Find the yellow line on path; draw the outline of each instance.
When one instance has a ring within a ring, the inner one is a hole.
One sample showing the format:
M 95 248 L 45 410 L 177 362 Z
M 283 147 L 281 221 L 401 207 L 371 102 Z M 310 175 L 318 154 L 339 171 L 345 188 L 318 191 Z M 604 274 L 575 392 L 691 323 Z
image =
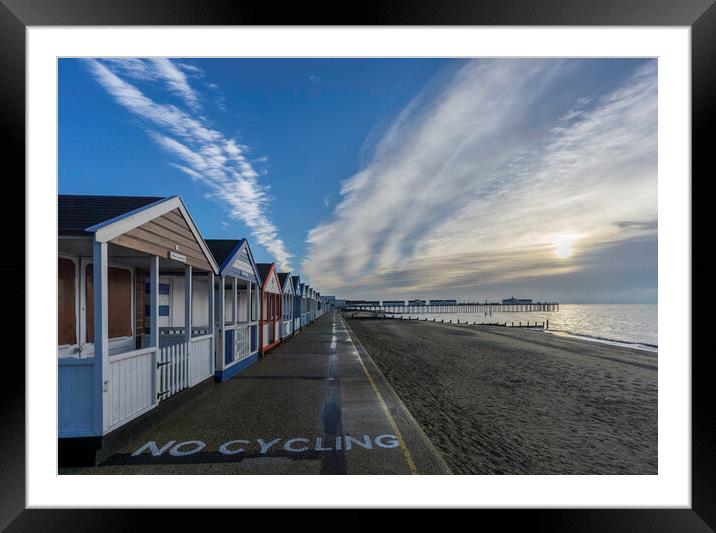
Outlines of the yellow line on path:
M 350 339 L 360 363 L 378 399 L 383 409 L 387 419 L 398 440 L 410 470 L 411 474 L 417 474 L 417 468 L 398 427 L 388 407 L 363 361 L 354 343 L 351 335 L 349 334 Z M 344 321 L 344 325 L 349 332 L 348 327 Z M 342 316 L 340 321 L 343 321 Z

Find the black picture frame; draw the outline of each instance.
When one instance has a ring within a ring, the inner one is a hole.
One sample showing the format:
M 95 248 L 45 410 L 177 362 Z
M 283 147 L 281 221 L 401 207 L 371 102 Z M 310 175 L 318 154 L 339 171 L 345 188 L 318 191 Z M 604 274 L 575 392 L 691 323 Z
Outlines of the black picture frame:
M 708 202 L 708 194 L 694 195 L 699 174 L 703 183 L 714 173 L 708 158 L 716 108 L 713 97 L 716 86 L 716 7 L 713 0 L 554 0 L 550 2 L 531 0 L 476 1 L 472 0 L 403 0 L 388 2 L 363 2 L 350 5 L 335 2 L 330 9 L 317 4 L 295 3 L 278 6 L 268 2 L 160 0 L 147 1 L 71 0 L 0 0 L 0 73 L 0 123 L 5 131 L 4 160 L 13 162 L 14 176 L 25 175 L 25 31 L 28 26 L 140 25 L 481 25 L 690 26 L 692 34 L 692 243 L 699 256 L 692 257 L 692 283 L 699 288 L 699 298 L 687 312 L 692 312 L 692 345 L 708 331 L 708 312 L 697 313 L 698 304 L 715 300 L 714 277 L 716 261 L 709 246 L 695 247 L 700 243 L 710 245 L 709 220 L 697 204 Z M 527 523 L 530 529 L 556 531 L 711 531 L 716 529 L 716 435 L 708 360 L 710 351 L 705 343 L 702 352 L 692 351 L 692 505 L 690 509 L 626 509 L 482 511 L 490 516 L 499 516 L 501 528 Z M 0 528 L 15 531 L 84 531 L 125 530 L 149 526 L 148 511 L 122 510 L 25 510 L 25 368 L 22 359 L 6 357 L 0 377 L 2 396 L 0 454 Z M 24 235 L 15 229 L 17 250 L 1 264 L 6 276 L 24 280 Z M 23 180 L 15 179 L 16 208 L 4 210 L 3 215 L 17 227 L 19 196 L 25 197 Z M 18 284 L 6 297 L 25 301 Z M 171 527 L 171 517 L 162 517 L 163 528 Z M 185 521 L 182 513 L 171 514 L 177 520 Z

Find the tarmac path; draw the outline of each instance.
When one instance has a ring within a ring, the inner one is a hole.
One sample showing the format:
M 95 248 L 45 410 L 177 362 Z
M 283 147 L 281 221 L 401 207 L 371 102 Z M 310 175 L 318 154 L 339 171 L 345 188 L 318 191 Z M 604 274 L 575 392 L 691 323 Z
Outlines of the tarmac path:
M 68 469 L 61 473 L 87 474 L 451 474 L 446 463 L 337 312 L 331 311 L 271 351 L 250 367 L 228 381 L 211 386 L 206 393 L 183 404 L 155 425 L 144 431 L 97 467 Z

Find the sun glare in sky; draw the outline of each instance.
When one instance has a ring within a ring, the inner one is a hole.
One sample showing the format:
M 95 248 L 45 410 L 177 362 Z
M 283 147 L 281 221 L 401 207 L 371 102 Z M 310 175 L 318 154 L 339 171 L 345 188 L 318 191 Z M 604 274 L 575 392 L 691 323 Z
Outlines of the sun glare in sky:
M 559 235 L 555 240 L 555 254 L 558 258 L 563 259 L 569 258 L 573 252 L 573 245 L 576 239 L 574 236 L 568 235 Z

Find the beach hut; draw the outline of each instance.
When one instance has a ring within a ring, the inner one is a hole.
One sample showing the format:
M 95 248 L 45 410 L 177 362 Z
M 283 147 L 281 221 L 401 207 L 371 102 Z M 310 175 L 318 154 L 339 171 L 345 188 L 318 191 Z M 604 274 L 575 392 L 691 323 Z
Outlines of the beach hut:
M 215 377 L 220 381 L 224 381 L 249 366 L 258 359 L 259 343 L 259 274 L 247 239 L 207 239 L 206 243 L 219 266 L 219 276 L 214 286 L 216 307 Z
M 119 442 L 118 433 L 125 425 L 150 413 L 159 403 L 167 401 L 177 393 L 207 382 L 214 372 L 213 345 L 213 281 L 218 267 L 181 198 L 59 195 L 58 202 L 58 430 L 60 460 L 94 462 L 97 453 L 108 441 Z
M 260 338 L 259 349 L 261 354 L 265 353 L 273 347 L 280 343 L 281 338 L 280 334 L 281 302 L 281 286 L 274 263 L 257 263 L 257 268 L 261 284 L 260 289 L 260 296 L 259 332 Z
M 310 318 L 311 322 L 315 321 L 317 317 L 316 316 L 316 292 L 314 288 L 311 288 L 310 295 Z
M 287 338 L 293 334 L 293 304 L 295 292 L 292 279 L 289 273 L 278 273 L 279 282 L 281 285 L 281 290 L 282 294 L 281 299 L 281 338 L 282 340 Z
M 308 324 L 307 299 L 308 288 L 305 283 L 301 283 L 300 288 L 301 286 L 300 313 L 300 323 L 302 328 Z
M 313 320 L 312 311 L 312 289 L 310 285 L 306 285 L 305 290 L 305 310 L 306 318 L 305 320 L 307 325 L 311 324 Z
M 294 333 L 298 332 L 301 327 L 301 289 L 300 276 L 291 276 L 292 280 L 294 289 L 293 312 L 293 325 Z

